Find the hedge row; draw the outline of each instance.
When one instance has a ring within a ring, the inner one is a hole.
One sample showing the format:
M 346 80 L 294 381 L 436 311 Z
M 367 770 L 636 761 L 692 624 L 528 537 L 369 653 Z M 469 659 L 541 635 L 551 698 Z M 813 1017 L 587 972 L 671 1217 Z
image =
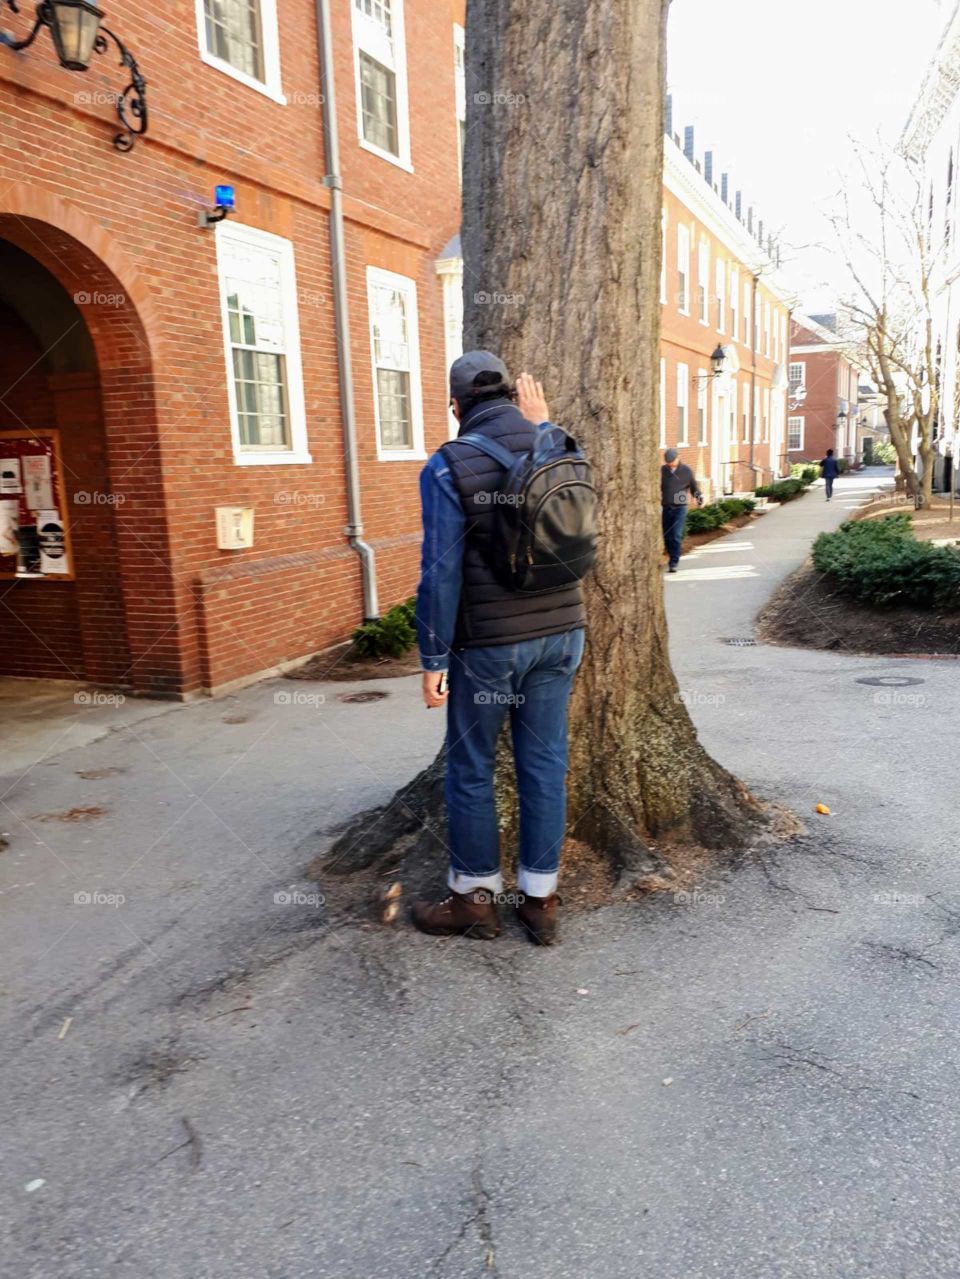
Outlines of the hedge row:
M 920 608 L 960 608 L 960 551 L 917 540 L 911 528 L 911 516 L 907 513 L 897 513 L 886 517 L 843 523 L 836 533 L 821 533 L 813 545 L 812 555 L 815 568 L 831 577 L 842 592 L 863 603 L 879 606 L 909 605 Z
M 729 498 L 697 508 L 689 509 L 686 526 L 686 534 L 693 534 L 713 531 L 729 522 L 730 520 L 753 511 L 757 503 L 751 499 L 739 499 Z

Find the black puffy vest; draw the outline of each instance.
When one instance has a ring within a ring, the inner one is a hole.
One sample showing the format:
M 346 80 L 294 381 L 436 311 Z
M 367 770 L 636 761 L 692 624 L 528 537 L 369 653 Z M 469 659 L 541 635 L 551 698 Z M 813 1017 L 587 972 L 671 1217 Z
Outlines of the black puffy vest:
M 442 448 L 467 517 L 463 564 L 463 578 L 454 649 L 515 643 L 584 627 L 586 618 L 580 582 L 537 596 L 520 596 L 501 583 L 491 563 L 497 508 L 492 502 L 477 501 L 477 494 L 488 494 L 499 489 L 506 475 L 502 467 L 484 454 L 455 440 Z M 460 436 L 472 433 L 488 436 L 518 455 L 530 451 L 536 431 L 510 400 L 498 401 L 472 409 L 460 425 Z

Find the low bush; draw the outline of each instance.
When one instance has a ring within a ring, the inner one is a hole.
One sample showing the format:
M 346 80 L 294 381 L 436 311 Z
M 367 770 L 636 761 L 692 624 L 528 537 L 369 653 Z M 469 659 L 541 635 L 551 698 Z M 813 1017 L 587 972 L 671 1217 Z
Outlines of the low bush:
M 898 513 L 878 519 L 846 522 L 834 533 L 822 533 L 815 541 L 812 552 L 815 569 L 831 577 L 842 591 L 863 603 L 879 606 L 909 605 L 920 608 L 960 608 L 960 553 L 953 549 L 918 541 L 913 534 L 910 514 Z
M 837 461 L 839 474 L 842 475 L 848 472 L 850 468 L 850 463 L 848 459 L 844 458 L 838 458 Z
M 699 508 L 691 508 L 688 512 L 686 527 L 687 535 L 713 531 L 721 527 L 733 519 L 753 511 L 757 503 L 751 499 L 726 498 Z
M 809 463 L 796 463 L 791 465 L 791 478 L 799 479 L 807 487 L 820 477 L 820 470 L 818 465 Z
M 888 440 L 875 440 L 873 443 L 873 459 L 876 464 L 889 465 L 896 463 L 897 459 L 896 449 L 892 442 Z
M 774 502 L 785 502 L 795 498 L 805 491 L 806 486 L 800 479 L 788 478 L 771 484 L 758 487 L 756 491 L 756 497 L 765 497 Z
M 365 623 L 355 630 L 352 637 L 354 655 L 364 658 L 401 657 L 415 645 L 416 639 L 414 620 L 415 598 L 411 598 L 391 608 L 378 620 Z
M 874 442 L 872 438 L 866 438 L 863 440 L 862 457 L 862 461 L 865 466 L 869 466 L 873 465 L 874 459 Z

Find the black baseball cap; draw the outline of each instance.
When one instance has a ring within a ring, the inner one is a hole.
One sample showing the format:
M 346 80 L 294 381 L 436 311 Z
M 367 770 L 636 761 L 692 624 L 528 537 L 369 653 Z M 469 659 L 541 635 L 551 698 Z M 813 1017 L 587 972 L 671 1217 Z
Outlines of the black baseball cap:
M 475 381 L 480 374 L 489 373 L 497 374 L 503 384 L 504 393 L 508 390 L 509 377 L 507 367 L 501 359 L 489 351 L 475 350 L 463 354 L 452 365 L 450 371 L 450 397 L 461 403 L 467 400 L 479 389 Z M 488 390 L 497 385 L 492 379 L 484 379 L 482 390 Z

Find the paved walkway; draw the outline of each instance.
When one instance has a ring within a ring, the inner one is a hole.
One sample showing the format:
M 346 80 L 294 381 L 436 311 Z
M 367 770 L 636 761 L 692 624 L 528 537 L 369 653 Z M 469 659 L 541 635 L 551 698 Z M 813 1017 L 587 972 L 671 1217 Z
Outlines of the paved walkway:
M 705 743 L 758 791 L 808 816 L 811 834 L 775 854 L 706 878 L 697 892 L 574 918 L 556 952 L 531 949 L 511 930 L 494 945 L 471 945 L 358 926 L 331 933 L 299 868 L 351 809 L 385 797 L 433 753 L 442 725 L 417 705 L 416 680 L 385 682 L 388 705 L 344 705 L 337 688 L 276 682 L 123 728 L 0 783 L 12 845 L 0 858 L 0 942 L 6 985 L 0 1032 L 5 1156 L 0 1186 L 7 1270 L 21 1278 L 308 1279 L 802 1279 L 809 1276 L 932 1279 L 960 1273 L 957 1223 L 960 876 L 950 725 L 960 714 L 956 664 L 859 659 L 783 649 L 730 648 L 778 579 L 801 558 L 814 530 L 841 518 L 844 489 L 828 509 L 815 492 L 691 558 L 667 587 L 674 661 Z M 898 687 L 857 683 L 874 676 L 924 680 Z M 832 805 L 832 818 L 813 816 L 817 799 Z M 103 811 L 69 820 L 75 805 Z

